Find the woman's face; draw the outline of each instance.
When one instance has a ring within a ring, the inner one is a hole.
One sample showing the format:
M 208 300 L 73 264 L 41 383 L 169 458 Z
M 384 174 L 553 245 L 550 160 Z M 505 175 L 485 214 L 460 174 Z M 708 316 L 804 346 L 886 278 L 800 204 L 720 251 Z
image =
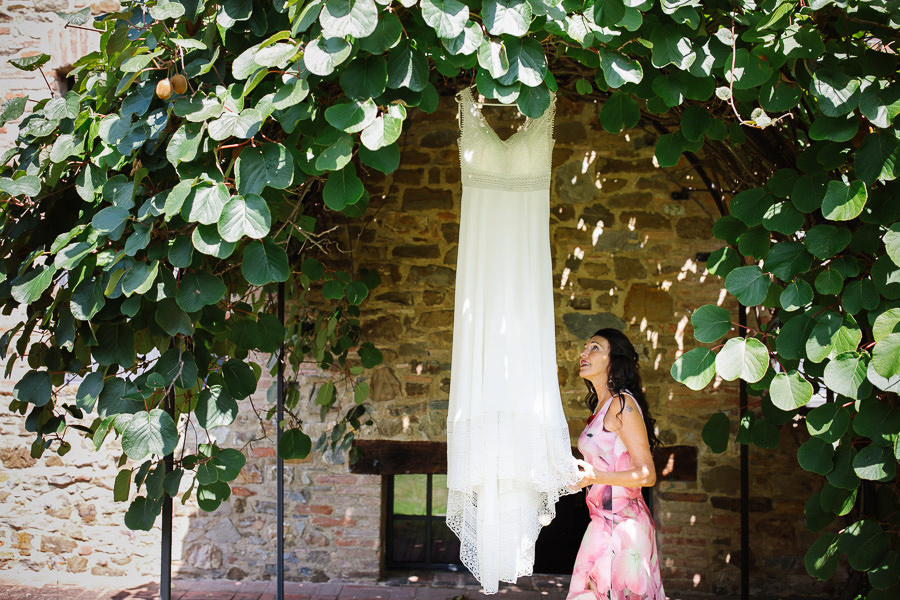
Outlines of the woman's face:
M 610 346 L 608 341 L 604 338 L 600 336 L 594 336 L 588 340 L 580 354 L 580 376 L 591 381 L 604 381 L 608 376 L 610 352 Z

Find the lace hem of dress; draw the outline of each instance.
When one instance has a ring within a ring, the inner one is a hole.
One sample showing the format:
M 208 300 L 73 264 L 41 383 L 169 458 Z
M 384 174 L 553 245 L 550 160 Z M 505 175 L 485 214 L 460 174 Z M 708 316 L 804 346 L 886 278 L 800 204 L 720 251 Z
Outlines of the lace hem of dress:
M 464 185 L 488 189 L 506 190 L 519 192 L 544 190 L 548 188 L 551 182 L 551 178 L 550 174 L 527 177 L 490 175 L 476 172 L 468 172 L 464 168 L 462 171 L 462 180 Z

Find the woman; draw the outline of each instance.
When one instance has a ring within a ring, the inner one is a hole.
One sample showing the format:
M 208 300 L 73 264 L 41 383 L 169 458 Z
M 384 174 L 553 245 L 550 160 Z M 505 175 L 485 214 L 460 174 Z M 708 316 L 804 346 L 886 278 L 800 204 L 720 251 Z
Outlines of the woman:
M 665 600 L 660 574 L 654 523 L 639 488 L 654 485 L 656 477 L 651 450 L 659 444 L 642 390 L 635 349 L 624 334 L 614 329 L 602 329 L 591 336 L 580 355 L 580 374 L 588 388 L 587 403 L 592 413 L 578 441 L 578 447 L 586 461 L 579 461 L 583 473 L 578 487 L 592 486 L 586 496 L 591 519 L 578 553 L 567 600 L 611 599 L 616 600 Z

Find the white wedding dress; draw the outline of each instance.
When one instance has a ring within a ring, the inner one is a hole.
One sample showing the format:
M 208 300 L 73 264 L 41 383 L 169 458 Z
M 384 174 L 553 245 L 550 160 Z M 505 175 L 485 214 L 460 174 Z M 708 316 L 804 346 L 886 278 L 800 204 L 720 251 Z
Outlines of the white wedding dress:
M 459 141 L 463 191 L 456 280 L 451 382 L 447 429 L 449 493 L 447 523 L 461 540 L 461 559 L 489 594 L 497 592 L 499 581 L 515 582 L 517 577 L 532 574 L 535 542 L 542 526 L 552 521 L 558 496 L 572 492 L 566 487 L 579 479 L 558 387 L 549 227 L 549 192 L 555 99 L 542 117 L 530 119 L 510 138 L 502 141 L 485 121 L 468 88 L 459 94 L 461 136 Z

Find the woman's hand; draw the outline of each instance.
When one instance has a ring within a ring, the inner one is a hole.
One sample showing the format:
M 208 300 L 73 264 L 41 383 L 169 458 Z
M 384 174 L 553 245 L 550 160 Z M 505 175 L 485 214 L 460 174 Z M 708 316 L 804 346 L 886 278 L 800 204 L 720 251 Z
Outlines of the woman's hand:
M 591 464 L 583 460 L 577 459 L 575 460 L 580 469 L 581 477 L 578 483 L 573 486 L 573 489 L 581 489 L 590 485 L 597 483 L 597 472 Z

